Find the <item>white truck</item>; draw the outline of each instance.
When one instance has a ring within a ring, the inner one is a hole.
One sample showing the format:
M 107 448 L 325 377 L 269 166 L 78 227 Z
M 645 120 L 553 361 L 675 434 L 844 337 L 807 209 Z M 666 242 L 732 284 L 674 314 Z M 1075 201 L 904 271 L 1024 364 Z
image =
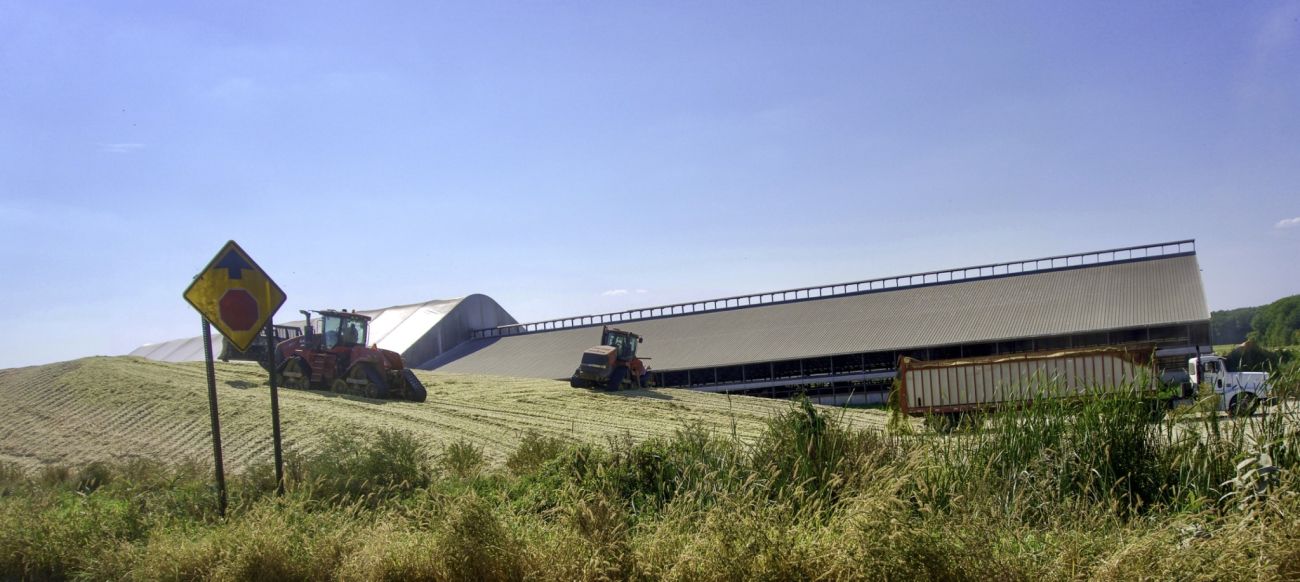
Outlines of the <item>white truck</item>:
M 1269 396 L 1268 374 L 1264 372 L 1228 372 L 1225 359 L 1216 355 L 1202 355 L 1188 359 L 1188 374 L 1192 386 L 1207 385 L 1212 387 L 1215 393 L 1219 395 L 1220 409 L 1234 416 L 1249 416 L 1260 403 L 1268 400 Z

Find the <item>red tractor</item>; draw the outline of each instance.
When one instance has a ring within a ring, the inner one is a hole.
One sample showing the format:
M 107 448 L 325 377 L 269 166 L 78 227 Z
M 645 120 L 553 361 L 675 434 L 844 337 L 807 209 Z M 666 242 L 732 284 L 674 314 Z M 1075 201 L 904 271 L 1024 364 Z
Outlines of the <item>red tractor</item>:
M 580 388 L 601 387 L 610 390 L 616 390 L 626 387 L 644 387 L 648 382 L 649 377 L 648 370 L 643 361 L 651 358 L 639 358 L 636 353 L 638 345 L 645 340 L 639 335 L 605 326 L 602 330 L 601 345 L 584 350 L 580 364 L 570 380 L 571 386 Z
M 328 389 L 338 393 L 351 394 L 374 398 L 399 398 L 420 402 L 427 399 L 426 390 L 411 370 L 405 366 L 400 355 L 395 352 L 366 345 L 370 317 L 353 312 L 326 310 L 316 312 L 320 317 L 320 332 L 313 329 L 311 312 L 301 311 L 307 318 L 305 335 L 288 339 L 276 345 L 277 371 L 285 387 L 299 389 Z

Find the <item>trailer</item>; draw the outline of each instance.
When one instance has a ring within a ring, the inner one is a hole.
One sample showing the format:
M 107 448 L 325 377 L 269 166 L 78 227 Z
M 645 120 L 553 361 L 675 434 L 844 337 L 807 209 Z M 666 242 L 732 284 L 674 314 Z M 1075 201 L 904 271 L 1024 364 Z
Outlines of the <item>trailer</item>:
M 1106 347 L 1012 354 L 947 360 L 927 361 L 906 357 L 900 359 L 898 371 L 900 410 L 912 416 L 943 415 L 954 416 L 970 412 L 1027 405 L 1036 399 L 1081 397 L 1089 394 L 1131 392 L 1153 397 L 1162 387 L 1154 358 L 1154 349 L 1149 347 L 1125 348 Z

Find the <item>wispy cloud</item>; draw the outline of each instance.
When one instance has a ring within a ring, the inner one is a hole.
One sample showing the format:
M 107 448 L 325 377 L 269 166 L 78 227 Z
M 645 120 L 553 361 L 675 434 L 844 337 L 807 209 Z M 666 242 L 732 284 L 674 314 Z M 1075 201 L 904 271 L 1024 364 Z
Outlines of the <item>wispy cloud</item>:
M 1300 226 L 1300 217 L 1293 218 L 1287 219 L 1282 220 L 1275 224 L 1275 228 L 1282 229 L 1288 228 L 1292 228 Z
M 83 205 L 69 205 L 31 201 L 23 206 L 0 204 L 0 226 L 4 234 L 25 233 L 36 233 L 43 234 L 69 232 L 116 233 L 125 231 L 131 226 L 124 217 L 112 211 Z
M 145 147 L 145 144 L 141 143 L 108 143 L 104 144 L 101 144 L 101 151 L 103 152 L 117 154 L 127 154 L 135 152 Z
M 607 290 L 601 293 L 602 296 L 623 296 L 631 294 L 644 294 L 648 293 L 648 290 L 639 288 L 634 290 L 624 289 L 615 289 Z
M 239 106 L 250 104 L 265 94 L 265 89 L 256 81 L 249 77 L 229 77 L 219 81 L 206 92 L 207 97 L 223 104 Z
M 1279 3 L 1264 20 L 1254 37 L 1253 55 L 1246 67 L 1238 91 L 1241 97 L 1251 101 L 1264 100 L 1277 100 L 1282 93 L 1277 89 L 1283 86 L 1276 82 L 1278 76 L 1290 62 L 1300 36 L 1295 25 L 1296 20 L 1300 18 L 1300 3 Z

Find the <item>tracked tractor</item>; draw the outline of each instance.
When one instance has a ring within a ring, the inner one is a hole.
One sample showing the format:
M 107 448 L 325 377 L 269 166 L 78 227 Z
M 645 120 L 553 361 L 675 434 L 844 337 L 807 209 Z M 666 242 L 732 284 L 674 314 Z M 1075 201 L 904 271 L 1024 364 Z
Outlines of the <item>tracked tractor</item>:
M 571 387 L 582 388 L 596 387 L 612 390 L 634 387 L 642 387 L 646 385 L 649 377 L 648 370 L 643 361 L 651 358 L 641 358 L 637 356 L 637 346 L 645 340 L 638 334 L 607 327 L 602 327 L 601 345 L 595 346 L 584 351 L 579 366 L 571 378 Z
M 396 352 L 366 345 L 370 317 L 349 311 L 324 310 L 313 312 L 301 311 L 307 318 L 304 335 L 287 339 L 276 346 L 277 371 L 284 387 L 300 389 L 327 389 L 338 393 L 377 398 L 405 399 L 423 403 L 427 396 L 425 388 Z M 319 332 L 312 324 L 312 312 L 320 315 Z
M 223 338 L 223 348 L 218 358 L 225 362 L 233 360 L 257 362 L 262 364 L 264 368 L 268 367 L 266 363 L 270 348 L 265 334 L 258 334 L 246 350 L 240 350 L 231 343 L 229 339 Z M 278 345 L 288 339 L 299 337 L 303 334 L 303 330 L 299 327 L 288 325 L 273 325 L 274 342 L 271 346 Z

